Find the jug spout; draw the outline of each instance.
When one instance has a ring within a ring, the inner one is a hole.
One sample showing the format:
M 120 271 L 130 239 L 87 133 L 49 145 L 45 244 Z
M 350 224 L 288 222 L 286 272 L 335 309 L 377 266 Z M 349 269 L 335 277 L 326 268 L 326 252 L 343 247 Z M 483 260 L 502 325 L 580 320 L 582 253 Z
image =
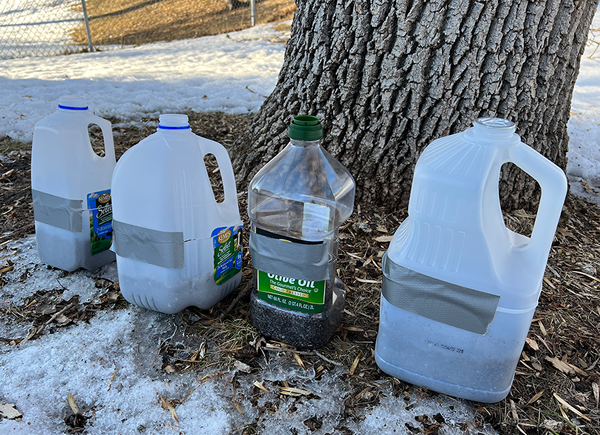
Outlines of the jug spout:
M 480 139 L 489 139 L 493 140 L 499 144 L 505 143 L 506 139 L 510 139 L 515 135 L 516 127 L 513 122 L 505 119 L 487 117 L 489 118 L 479 118 L 473 122 L 472 134 Z

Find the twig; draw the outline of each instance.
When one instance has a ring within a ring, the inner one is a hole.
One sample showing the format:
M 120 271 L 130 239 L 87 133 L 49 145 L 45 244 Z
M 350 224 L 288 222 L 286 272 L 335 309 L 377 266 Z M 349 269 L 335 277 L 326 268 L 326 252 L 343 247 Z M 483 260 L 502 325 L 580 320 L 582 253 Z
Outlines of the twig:
M 35 335 L 40 333 L 47 326 L 52 322 L 59 316 L 71 308 L 76 304 L 72 303 L 71 303 L 58 312 L 53 315 L 46 323 L 37 329 L 33 331 L 30 335 L 23 340 L 23 341 L 27 341 L 34 337 Z
M 343 367 L 343 364 L 336 361 L 330 359 L 324 356 L 319 352 L 315 350 L 314 353 L 315 354 L 325 361 L 334 365 L 341 367 Z
M 217 322 L 221 322 L 225 316 L 231 312 L 239 302 L 246 294 L 251 287 L 251 280 L 249 280 L 244 288 L 236 297 L 225 311 L 217 318 Z

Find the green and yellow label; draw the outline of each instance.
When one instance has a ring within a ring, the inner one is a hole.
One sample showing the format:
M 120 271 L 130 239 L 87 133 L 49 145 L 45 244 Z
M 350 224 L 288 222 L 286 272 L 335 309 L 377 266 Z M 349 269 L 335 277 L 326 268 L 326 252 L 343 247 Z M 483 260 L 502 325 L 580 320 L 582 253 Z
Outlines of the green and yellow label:
M 112 239 L 112 212 L 111 189 L 103 191 L 90 193 L 87 197 L 90 221 L 90 234 L 91 254 L 92 256 L 105 251 L 111 247 Z
M 257 276 L 257 283 L 258 297 L 270 303 L 290 309 L 308 313 L 319 313 L 324 311 L 325 289 L 326 281 L 312 281 L 285 277 L 256 270 Z

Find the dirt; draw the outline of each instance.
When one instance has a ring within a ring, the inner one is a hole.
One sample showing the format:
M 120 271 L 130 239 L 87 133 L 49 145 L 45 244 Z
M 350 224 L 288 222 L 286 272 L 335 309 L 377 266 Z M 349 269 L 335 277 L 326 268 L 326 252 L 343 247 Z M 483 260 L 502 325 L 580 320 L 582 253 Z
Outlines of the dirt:
M 600 289 L 600 207 L 570 194 L 566 202 L 549 258 L 541 297 L 516 374 L 513 388 L 506 399 L 496 404 L 473 403 L 481 425 L 490 424 L 501 434 L 600 433 L 600 411 L 598 407 L 600 376 Z M 407 215 L 407 209 L 396 210 L 356 203 L 354 213 L 340 232 L 339 272 L 348 289 L 345 314 L 342 323 L 328 344 L 317 351 L 302 351 L 262 339 L 250 323 L 248 282 L 252 274 L 251 263 L 245 262 L 242 282 L 235 292 L 210 310 L 187 309 L 181 316 L 190 337 L 200 337 L 222 352 L 219 360 L 209 362 L 226 366 L 236 360 L 258 369 L 258 359 L 272 352 L 286 352 L 294 360 L 317 370 L 334 369 L 340 364 L 356 369 L 345 379 L 352 392 L 344 403 L 346 414 L 351 418 L 378 404 L 381 397 L 376 386 L 378 381 L 391 379 L 377 368 L 374 358 L 374 345 L 378 331 L 381 270 L 381 259 L 395 230 Z M 34 233 L 30 188 L 30 145 L 14 146 L 6 137 L 0 144 L 3 156 L 0 162 L 0 246 Z M 97 286 L 106 289 L 103 298 L 107 305 L 81 310 L 77 298 L 63 302 L 59 293 L 35 295 L 20 306 L 10 308 L 36 325 L 33 341 L 53 327 L 64 327 L 93 316 L 98 309 L 115 310 L 127 305 L 120 294 L 117 283 L 97 282 Z M 192 129 L 197 134 L 230 146 L 251 121 L 250 117 L 188 112 Z M 171 373 L 202 369 L 197 355 L 165 344 L 159 350 L 163 371 Z M 114 130 L 117 156 L 153 132 L 156 127 L 127 127 Z M 515 211 L 504 216 L 510 229 L 529 234 L 535 218 L 529 212 Z M 424 418 L 406 427 L 413 433 L 436 433 L 444 427 L 444 423 Z M 423 397 L 443 397 L 437 393 L 396 380 L 391 381 L 395 393 L 415 392 Z M 240 211 L 248 229 L 246 195 L 240 195 Z M 308 420 L 303 423 L 310 430 L 318 430 L 319 420 Z M 95 149 L 100 152 L 99 134 L 91 131 Z M 220 182 L 217 178 L 212 180 L 218 195 Z M 11 267 L 9 263 L 0 266 L 0 280 L 6 267 Z M 255 428 L 249 427 L 238 433 L 254 433 Z M 238 192 L 244 192 L 247 186 L 238 186 Z M 339 427 L 340 433 L 353 433 L 348 430 Z M 208 161 L 210 173 L 214 164 Z M 244 246 L 248 246 L 246 232 Z

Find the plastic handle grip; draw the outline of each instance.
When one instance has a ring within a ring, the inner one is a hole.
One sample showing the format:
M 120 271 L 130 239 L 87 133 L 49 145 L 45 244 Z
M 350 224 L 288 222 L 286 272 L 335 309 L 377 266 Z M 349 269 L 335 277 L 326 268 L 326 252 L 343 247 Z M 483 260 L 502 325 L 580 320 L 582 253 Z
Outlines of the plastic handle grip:
M 234 212 L 239 213 L 236 190 L 236 182 L 231 162 L 227 150 L 219 143 L 201 138 L 199 138 L 199 144 L 204 156 L 208 154 L 213 154 L 216 158 L 223 184 L 224 192 L 224 199 L 223 203 L 218 205 L 229 210 L 229 212 Z
M 541 186 L 542 194 L 530 242 L 523 250 L 541 254 L 546 259 L 550 249 L 561 213 L 568 186 L 567 179 L 563 171 L 556 165 L 536 151 L 523 143 L 519 143 L 518 146 L 512 147 L 509 152 L 509 160 L 533 177 Z
M 88 124 L 97 124 L 101 128 L 103 135 L 104 144 L 105 152 L 105 159 L 114 163 L 116 160 L 115 156 L 114 143 L 112 132 L 112 129 L 110 121 L 104 119 L 94 115 L 90 114 L 88 118 Z

